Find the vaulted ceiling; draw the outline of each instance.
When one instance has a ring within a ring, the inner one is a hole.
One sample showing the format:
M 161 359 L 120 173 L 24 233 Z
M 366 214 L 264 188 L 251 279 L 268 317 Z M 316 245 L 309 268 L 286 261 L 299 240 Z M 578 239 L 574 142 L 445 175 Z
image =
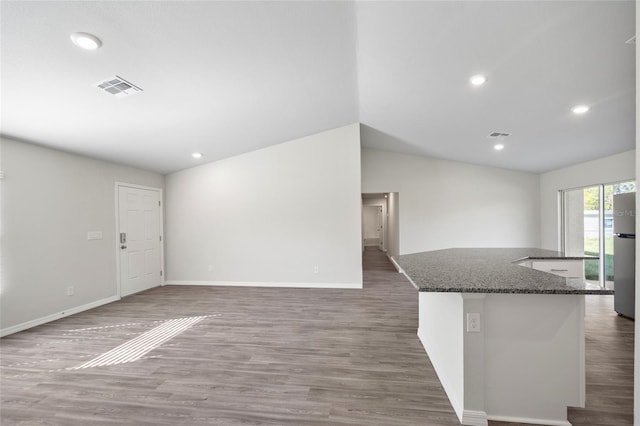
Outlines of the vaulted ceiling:
M 635 143 L 635 44 L 624 43 L 635 35 L 634 2 L 630 1 L 505 1 L 345 2 L 311 1 L 289 2 L 110 2 L 3 2 L 1 6 L 1 131 L 3 135 L 93 157 L 165 173 L 236 155 L 358 121 L 362 123 L 362 144 L 367 147 L 527 171 L 540 172 L 632 149 Z M 93 84 L 117 74 L 144 90 L 121 100 L 96 88 Z M 80 31 L 96 34 L 104 43 L 100 49 L 85 52 L 71 43 L 69 34 Z M 507 132 L 503 151 L 495 151 L 489 133 Z M 489 78 L 481 88 L 470 85 L 469 77 L 480 72 Z M 591 109 L 584 115 L 571 114 L 571 106 L 585 103 Z M 202 160 L 191 159 L 191 152 L 203 152 Z

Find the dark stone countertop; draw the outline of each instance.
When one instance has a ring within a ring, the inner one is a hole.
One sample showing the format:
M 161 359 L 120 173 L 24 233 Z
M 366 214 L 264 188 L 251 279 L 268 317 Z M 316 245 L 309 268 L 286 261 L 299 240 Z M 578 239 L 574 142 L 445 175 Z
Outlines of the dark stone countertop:
M 614 294 L 613 290 L 601 288 L 598 284 L 589 283 L 582 278 L 567 278 L 519 265 L 518 262 L 529 260 L 570 260 L 593 259 L 593 257 L 565 257 L 559 252 L 534 248 L 453 248 L 398 256 L 395 261 L 420 292 L 502 293 L 541 294 Z

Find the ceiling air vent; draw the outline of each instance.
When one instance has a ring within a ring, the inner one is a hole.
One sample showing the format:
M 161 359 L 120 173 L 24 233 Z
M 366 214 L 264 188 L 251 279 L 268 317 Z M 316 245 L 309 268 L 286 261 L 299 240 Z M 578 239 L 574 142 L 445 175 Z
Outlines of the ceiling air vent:
M 118 98 L 124 98 L 135 94 L 144 91 L 139 87 L 133 84 L 118 76 L 113 76 L 94 84 L 94 86 L 104 91 L 113 95 Z
M 624 43 L 629 44 L 636 44 L 636 36 L 634 36 L 632 37 Z
M 498 138 L 507 137 L 511 135 L 510 133 L 500 132 L 493 132 L 488 135 L 489 138 Z

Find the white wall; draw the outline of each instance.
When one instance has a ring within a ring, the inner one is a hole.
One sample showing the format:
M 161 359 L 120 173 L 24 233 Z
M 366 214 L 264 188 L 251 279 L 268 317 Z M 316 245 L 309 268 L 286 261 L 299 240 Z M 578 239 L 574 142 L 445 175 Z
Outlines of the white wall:
M 368 193 L 383 192 L 399 192 L 399 254 L 404 254 L 451 247 L 536 247 L 539 243 L 539 177 L 534 174 L 423 157 L 413 156 L 369 149 L 362 149 L 362 192 Z
M 361 256 L 361 215 L 359 126 L 354 124 L 235 157 L 170 174 L 166 178 L 166 241 L 167 283 L 174 284 L 312 286 L 323 287 L 362 287 Z M 318 273 L 314 273 L 314 266 L 318 266 Z
M 579 406 L 584 396 L 584 296 L 450 293 L 419 292 L 419 321 L 418 336 L 429 357 L 455 412 L 463 424 L 474 425 L 486 424 L 486 419 L 499 421 L 532 424 L 566 424 L 567 406 Z M 466 319 L 468 313 L 479 313 L 482 319 L 479 333 L 466 332 Z
M 397 192 L 393 193 L 389 193 L 388 204 L 388 225 L 387 229 L 388 233 L 387 255 L 391 257 L 399 256 L 399 195 Z
M 560 424 L 567 419 L 567 406 L 578 407 L 584 402 L 585 388 L 585 299 L 583 295 L 519 294 L 493 294 L 485 295 L 481 328 L 485 336 L 482 343 L 472 349 L 465 344 L 465 356 L 475 357 L 477 352 L 484 357 L 485 392 L 483 400 L 489 419 L 530 424 Z M 464 333 L 466 339 L 473 333 Z
M 441 293 L 419 292 L 419 321 L 418 336 L 432 364 L 458 418 L 462 419 L 465 406 L 465 392 L 464 371 L 465 354 L 463 329 L 464 313 L 464 307 L 462 298 L 460 293 Z
M 623 153 L 575 165 L 549 172 L 540 175 L 540 205 L 541 247 L 554 250 L 559 250 L 559 200 L 558 191 L 562 190 L 588 186 L 597 184 L 610 183 L 635 179 L 635 149 Z
M 117 298 L 116 273 L 115 182 L 119 181 L 160 188 L 164 188 L 164 177 L 157 174 L 104 162 L 3 138 L 0 142 L 2 149 L 1 168 L 5 175 L 1 183 L 1 232 L 2 246 L 0 327 L 3 335 L 72 313 Z M 87 241 L 87 231 L 103 231 L 103 240 Z M 67 297 L 66 290 L 68 286 L 74 286 L 75 294 Z

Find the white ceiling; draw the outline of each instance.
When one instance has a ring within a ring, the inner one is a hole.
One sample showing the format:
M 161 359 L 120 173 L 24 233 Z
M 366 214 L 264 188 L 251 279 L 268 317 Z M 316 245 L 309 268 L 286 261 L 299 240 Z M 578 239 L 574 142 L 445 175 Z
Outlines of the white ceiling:
M 363 146 L 528 171 L 540 172 L 632 149 L 635 143 L 635 46 L 624 43 L 635 34 L 634 1 L 543 1 L 313 2 L 1 2 L 1 131 L 3 135 L 103 159 L 165 173 L 232 156 L 358 121 L 363 124 Z M 116 74 L 143 88 L 143 93 L 117 100 L 91 85 Z M 96 51 L 81 51 L 70 42 L 69 35 L 80 30 L 100 36 L 104 46 Z M 487 135 L 493 131 L 513 133 L 502 152 L 495 152 Z M 484 87 L 471 87 L 467 79 L 480 71 L 490 78 Z M 584 116 L 571 115 L 570 106 L 584 102 L 593 108 Z M 191 152 L 204 152 L 203 160 L 191 159 Z

